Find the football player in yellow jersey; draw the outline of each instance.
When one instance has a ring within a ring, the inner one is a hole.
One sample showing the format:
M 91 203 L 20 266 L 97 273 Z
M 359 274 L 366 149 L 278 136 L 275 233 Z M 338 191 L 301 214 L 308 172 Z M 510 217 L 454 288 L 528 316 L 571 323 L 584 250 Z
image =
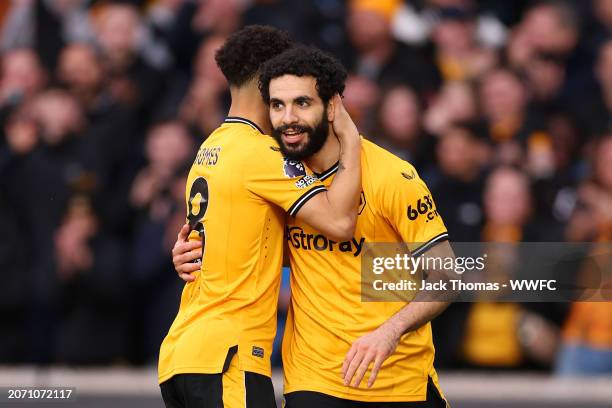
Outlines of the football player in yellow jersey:
M 229 83 L 232 101 L 227 119 L 201 145 L 188 176 L 186 190 L 187 218 L 189 222 L 189 240 L 198 241 L 203 250 L 201 265 L 184 287 L 178 313 L 161 346 L 158 371 L 162 396 L 167 407 L 275 407 L 275 400 L 271 380 L 270 355 L 276 328 L 276 309 L 279 289 L 285 219 L 286 213 L 338 239 L 346 239 L 353 235 L 360 193 L 360 139 L 357 129 L 342 106 L 339 96 L 330 95 L 325 101 L 327 115 L 317 128 L 303 128 L 291 134 L 292 138 L 321 139 L 330 135 L 342 145 L 340 164 L 342 169 L 333 185 L 323 185 L 301 162 L 284 158 L 276 141 L 267 135 L 270 129 L 267 105 L 262 101 L 258 87 L 258 74 L 263 63 L 292 46 L 286 34 L 270 27 L 250 26 L 232 35 L 216 53 L 216 61 Z M 342 81 L 347 73 L 341 72 Z
M 436 211 L 430 193 L 411 165 L 368 141 L 362 141 L 362 203 L 355 234 L 351 239 L 339 242 L 318 229 L 288 214 L 286 231 L 291 263 L 291 302 L 283 342 L 283 360 L 286 406 L 290 408 L 317 407 L 389 406 L 400 407 L 443 407 L 447 405 L 439 390 L 433 365 L 434 353 L 429 321 L 447 306 L 445 302 L 363 302 L 361 296 L 361 252 L 365 243 L 382 242 L 406 242 L 414 257 L 426 252 L 440 256 L 452 256 L 445 226 Z M 315 127 L 322 120 L 320 94 L 338 92 L 343 86 L 331 58 L 318 50 L 296 48 L 277 56 L 264 65 L 260 78 L 260 87 L 264 100 L 269 104 L 273 133 L 287 156 L 303 159 L 317 174 L 323 183 L 335 182 L 337 163 L 341 147 L 332 137 L 317 146 L 305 142 L 297 145 L 288 131 L 304 125 Z M 367 387 L 358 387 L 369 370 Z M 419 212 L 424 205 L 427 211 Z
M 347 240 L 338 240 L 288 214 L 286 233 L 291 265 L 291 302 L 283 343 L 286 408 L 315 407 L 446 407 L 446 402 L 439 390 L 437 376 L 433 366 L 434 353 L 429 321 L 447 306 L 445 302 L 412 302 L 408 304 L 387 302 L 365 303 L 361 301 L 361 255 L 365 242 L 395 242 L 422 243 L 417 247 L 412 246 L 412 255 L 452 256 L 445 227 L 436 211 L 429 191 L 412 166 L 364 139 L 361 152 L 363 188 L 357 226 L 354 236 Z M 336 182 L 341 147 L 335 139 L 316 140 L 293 136 L 306 127 L 315 128 L 325 119 L 325 107 L 322 96 L 343 90 L 344 78 L 338 75 L 333 59 L 314 49 L 299 48 L 287 51 L 264 65 L 260 79 L 262 95 L 269 105 L 274 136 L 287 156 L 302 159 L 313 169 L 324 184 Z M 189 255 L 183 250 L 173 258 L 178 271 L 182 270 Z M 359 385 L 365 375 L 368 379 L 367 387 Z M 423 206 L 427 211 L 409 211 Z

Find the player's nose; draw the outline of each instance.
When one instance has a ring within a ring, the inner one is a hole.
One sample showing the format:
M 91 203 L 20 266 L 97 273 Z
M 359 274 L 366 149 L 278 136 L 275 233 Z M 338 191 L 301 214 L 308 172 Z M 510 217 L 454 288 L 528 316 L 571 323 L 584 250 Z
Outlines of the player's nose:
M 290 105 L 284 110 L 283 119 L 283 124 L 294 124 L 298 122 L 298 118 L 295 114 L 293 109 Z

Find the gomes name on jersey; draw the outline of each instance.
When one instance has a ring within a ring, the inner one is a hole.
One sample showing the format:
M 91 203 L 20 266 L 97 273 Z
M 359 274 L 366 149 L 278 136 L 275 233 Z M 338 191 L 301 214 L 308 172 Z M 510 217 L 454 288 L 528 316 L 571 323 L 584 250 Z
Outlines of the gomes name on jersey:
M 221 147 L 217 146 L 211 147 L 207 147 L 201 146 L 198 152 L 194 161 L 194 164 L 199 165 L 204 165 L 213 166 L 217 164 L 221 150 Z
M 366 239 L 362 237 L 358 241 L 355 237 L 348 241 L 339 242 L 332 240 L 321 234 L 307 234 L 301 227 L 291 226 L 286 226 L 286 238 L 290 245 L 297 249 L 323 251 L 327 251 L 332 252 L 336 251 L 343 252 L 350 252 L 355 257 L 359 256 L 362 250 L 363 244 Z

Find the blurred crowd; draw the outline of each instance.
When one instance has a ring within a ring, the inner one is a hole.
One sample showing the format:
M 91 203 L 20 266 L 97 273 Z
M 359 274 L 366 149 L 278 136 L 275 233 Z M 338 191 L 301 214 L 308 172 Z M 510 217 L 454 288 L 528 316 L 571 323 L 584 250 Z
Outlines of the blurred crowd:
M 72 364 L 155 364 L 160 343 L 175 314 L 182 285 L 171 267 L 170 251 L 185 217 L 184 179 L 199 144 L 222 121 L 229 105 L 229 90 L 213 58 L 226 36 L 246 24 L 269 24 L 289 31 L 296 40 L 317 46 L 340 58 L 350 71 L 344 101 L 364 136 L 414 164 L 429 186 L 453 240 L 507 242 L 540 241 L 608 242 L 612 237 L 612 0 L 571 1 L 435 0 L 7 0 L 0 2 L 0 257 L 0 363 Z M 565 374 L 612 373 L 612 306 L 608 303 L 536 304 L 455 304 L 433 323 L 439 368 L 538 369 Z M 285 284 L 279 313 L 283 316 L 289 294 Z

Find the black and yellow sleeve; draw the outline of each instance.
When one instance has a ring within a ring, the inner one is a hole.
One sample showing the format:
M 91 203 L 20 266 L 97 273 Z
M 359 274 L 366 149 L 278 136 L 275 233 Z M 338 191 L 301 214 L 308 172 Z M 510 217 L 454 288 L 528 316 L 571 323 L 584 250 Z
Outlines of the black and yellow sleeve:
M 326 191 L 325 187 L 319 180 L 302 162 L 284 158 L 275 146 L 271 145 L 264 149 L 260 149 L 257 153 L 257 160 L 245 174 L 245 181 L 247 189 L 256 196 L 281 207 L 291 216 L 295 216 L 308 200 L 320 193 Z

